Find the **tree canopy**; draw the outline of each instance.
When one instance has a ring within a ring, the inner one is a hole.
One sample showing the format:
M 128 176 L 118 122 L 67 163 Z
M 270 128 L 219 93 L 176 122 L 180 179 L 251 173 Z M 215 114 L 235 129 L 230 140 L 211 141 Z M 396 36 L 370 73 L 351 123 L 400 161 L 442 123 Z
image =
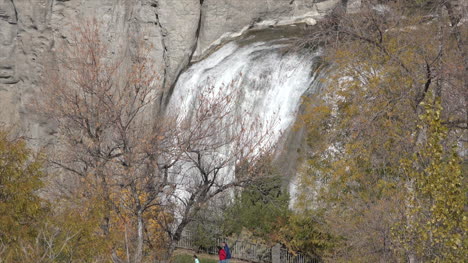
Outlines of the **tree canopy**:
M 325 258 L 334 262 L 347 261 L 350 257 L 359 262 L 432 261 L 456 262 L 466 258 L 466 238 L 466 189 L 463 185 L 464 177 L 462 173 L 463 159 L 458 156 L 466 145 L 466 74 L 466 46 L 467 26 L 459 22 L 463 8 L 457 9 L 447 1 L 365 1 L 357 14 L 333 13 L 320 25 L 321 29 L 313 32 L 306 42 L 324 46 L 327 76 L 325 88 L 322 93 L 307 100 L 307 108 L 301 122 L 308 130 L 307 142 L 309 147 L 300 186 L 301 192 L 297 209 L 317 212 L 324 221 L 337 242 L 330 254 L 323 253 Z

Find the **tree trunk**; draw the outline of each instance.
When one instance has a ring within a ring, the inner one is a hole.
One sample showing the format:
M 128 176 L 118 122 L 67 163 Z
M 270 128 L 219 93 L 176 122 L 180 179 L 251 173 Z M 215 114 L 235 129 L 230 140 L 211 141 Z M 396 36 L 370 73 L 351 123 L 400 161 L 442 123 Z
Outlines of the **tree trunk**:
M 411 198 L 413 198 L 414 191 L 414 182 L 410 179 L 408 179 L 405 185 L 407 190 L 410 194 L 409 198 L 406 198 L 405 202 L 405 206 L 407 210 L 408 211 L 413 208 L 413 206 Z M 410 263 L 417 263 L 417 259 L 416 255 L 417 254 L 412 251 L 413 247 L 411 247 L 405 252 L 407 253 L 408 261 Z M 408 229 L 412 229 L 414 225 L 414 218 L 410 213 L 406 213 L 406 225 Z
M 165 254 L 163 259 L 158 262 L 162 263 L 171 263 L 172 257 L 173 254 L 176 248 L 177 241 L 173 240 L 172 239 L 170 244 Z
M 443 3 L 447 11 L 451 25 L 452 33 L 457 43 L 457 46 L 462 57 L 464 66 L 464 73 L 463 77 L 464 85 L 465 89 L 468 89 L 468 57 L 466 53 L 465 45 L 464 40 L 460 31 L 459 24 L 463 17 L 463 15 L 458 13 L 457 12 L 456 8 L 452 5 L 450 1 L 444 1 Z M 460 5 L 464 5 L 461 2 Z
M 137 263 L 141 262 L 142 258 L 143 251 L 143 247 L 144 235 L 143 237 L 144 224 L 142 216 L 142 212 L 140 209 L 137 213 L 137 244 L 134 257 L 134 262 Z

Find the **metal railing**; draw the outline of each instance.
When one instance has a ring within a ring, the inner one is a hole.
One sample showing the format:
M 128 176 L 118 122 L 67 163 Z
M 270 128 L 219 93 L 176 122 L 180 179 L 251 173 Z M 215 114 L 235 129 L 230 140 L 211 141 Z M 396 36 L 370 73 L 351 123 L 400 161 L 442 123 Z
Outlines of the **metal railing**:
M 213 244 L 220 244 L 224 241 L 227 241 L 230 247 L 231 253 L 233 258 L 257 263 L 272 263 L 272 248 L 265 245 L 264 244 L 254 243 L 242 240 L 237 240 L 230 238 L 216 238 Z M 194 250 L 210 254 L 217 254 L 218 252 L 215 245 L 208 247 L 198 247 L 193 240 L 195 240 L 190 232 L 185 232 L 179 241 L 176 246 L 179 248 Z M 319 263 L 318 258 L 310 258 L 300 253 L 294 254 L 290 253 L 287 249 L 281 248 L 279 256 L 281 263 Z
M 283 263 L 320 263 L 320 260 L 317 258 L 311 258 L 299 253 L 295 254 L 289 253 L 289 251 L 287 249 L 281 248 L 280 257 L 280 262 Z

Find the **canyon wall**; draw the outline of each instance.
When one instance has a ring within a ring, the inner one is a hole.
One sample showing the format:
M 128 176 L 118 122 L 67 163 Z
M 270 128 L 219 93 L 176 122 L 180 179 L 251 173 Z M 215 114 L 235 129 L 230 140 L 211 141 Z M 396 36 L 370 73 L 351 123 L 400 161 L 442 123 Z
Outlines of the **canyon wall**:
M 110 45 L 111 49 L 119 50 L 130 46 L 132 37 L 138 36 L 151 43 L 154 47 L 150 52 L 155 61 L 167 98 L 179 75 L 192 60 L 198 59 L 208 52 L 210 47 L 258 25 L 273 26 L 280 23 L 293 23 L 300 21 L 313 24 L 315 20 L 335 6 L 340 0 L 315 1 L 311 0 L 0 0 L 0 122 L 12 124 L 21 129 L 29 136 L 37 139 L 47 135 L 47 120 L 39 120 L 30 113 L 27 106 L 29 100 L 41 84 L 41 60 L 45 55 L 56 51 L 56 47 L 71 42 L 73 27 L 95 16 L 102 24 L 103 39 Z

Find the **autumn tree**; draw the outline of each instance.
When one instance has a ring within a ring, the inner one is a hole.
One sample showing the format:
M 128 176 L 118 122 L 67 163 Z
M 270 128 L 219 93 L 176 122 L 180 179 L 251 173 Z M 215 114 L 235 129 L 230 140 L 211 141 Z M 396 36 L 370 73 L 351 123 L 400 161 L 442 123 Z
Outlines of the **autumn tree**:
M 48 183 L 48 176 L 46 172 L 44 153 L 33 151 L 27 144 L 27 140 L 2 127 L 0 134 L 0 196 L 2 201 L 0 206 L 2 225 L 0 232 L 0 262 L 15 262 L 30 263 L 53 262 L 68 262 L 78 259 L 95 262 L 104 262 L 102 255 L 106 245 L 105 241 L 96 237 L 93 233 L 98 225 L 98 214 L 95 208 L 79 211 L 55 206 L 53 201 L 44 196 Z M 96 205 L 89 205 L 88 208 L 99 207 Z
M 402 166 L 403 174 L 407 176 L 409 186 L 406 193 L 407 199 L 406 213 L 407 221 L 411 223 L 395 226 L 394 234 L 405 248 L 414 250 L 416 258 L 422 261 L 438 261 L 455 262 L 467 257 L 467 248 L 466 229 L 468 229 L 468 220 L 465 208 L 467 203 L 466 194 L 466 188 L 463 184 L 461 162 L 455 147 L 444 148 L 443 141 L 447 139 L 448 128 L 441 123 L 441 116 L 442 108 L 439 100 L 432 103 L 424 103 L 425 111 L 421 116 L 421 126 L 424 130 L 427 138 L 417 149 L 413 156 L 402 160 Z
M 402 224 L 409 228 L 421 224 L 409 217 L 411 192 L 429 191 L 434 194 L 440 190 L 441 182 L 455 175 L 461 160 L 446 158 L 438 159 L 429 148 L 421 148 L 420 145 L 435 144 L 427 132 L 428 126 L 420 125 L 420 116 L 424 116 L 428 104 L 437 108 L 434 101 L 440 101 L 440 124 L 447 129 L 446 137 L 438 142 L 443 149 L 449 149 L 452 145 L 463 144 L 466 136 L 466 82 L 465 75 L 466 47 L 462 47 L 468 28 L 459 21 L 464 9 L 457 9 L 447 1 L 363 1 L 358 14 L 334 13 L 325 19 L 306 41 L 313 46 L 326 45 L 325 51 L 327 78 L 323 93 L 309 100 L 302 122 L 308 129 L 307 139 L 309 150 L 300 184 L 302 190 L 298 209 L 326 211 L 323 215 L 317 212 L 327 223 L 338 243 L 325 257 L 332 261 L 346 261 L 350 258 L 363 262 L 408 260 L 414 262 L 421 260 L 414 245 L 405 246 L 395 237 L 394 227 Z M 437 172 L 431 185 L 414 185 L 408 174 L 411 169 L 424 170 L 424 166 L 412 167 L 404 172 L 402 168 L 403 160 L 412 160 L 414 154 L 425 156 L 427 163 L 438 163 L 439 167 L 453 167 L 452 171 Z M 441 194 L 447 198 L 453 197 L 459 207 L 466 205 L 461 193 L 461 186 L 456 184 L 450 193 Z M 423 260 L 440 260 L 455 261 L 461 259 L 460 254 L 454 258 L 436 253 L 439 249 L 435 246 L 424 247 L 435 254 Z M 462 226 L 462 216 L 443 219 L 444 224 Z M 427 215 L 417 212 L 418 219 L 437 228 Z M 422 195 L 417 195 L 417 202 L 426 206 L 433 201 Z M 444 150 L 441 154 L 446 156 L 448 152 Z M 459 229 L 451 234 L 461 233 Z
M 12 135 L 2 129 L 0 131 L 0 220 L 1 224 L 0 229 L 0 262 L 20 262 L 22 258 L 24 249 L 33 243 L 40 230 L 48 208 L 47 202 L 38 196 L 38 192 L 43 186 L 42 180 L 44 176 L 41 158 L 29 150 L 24 139 L 16 138 L 12 138 Z

